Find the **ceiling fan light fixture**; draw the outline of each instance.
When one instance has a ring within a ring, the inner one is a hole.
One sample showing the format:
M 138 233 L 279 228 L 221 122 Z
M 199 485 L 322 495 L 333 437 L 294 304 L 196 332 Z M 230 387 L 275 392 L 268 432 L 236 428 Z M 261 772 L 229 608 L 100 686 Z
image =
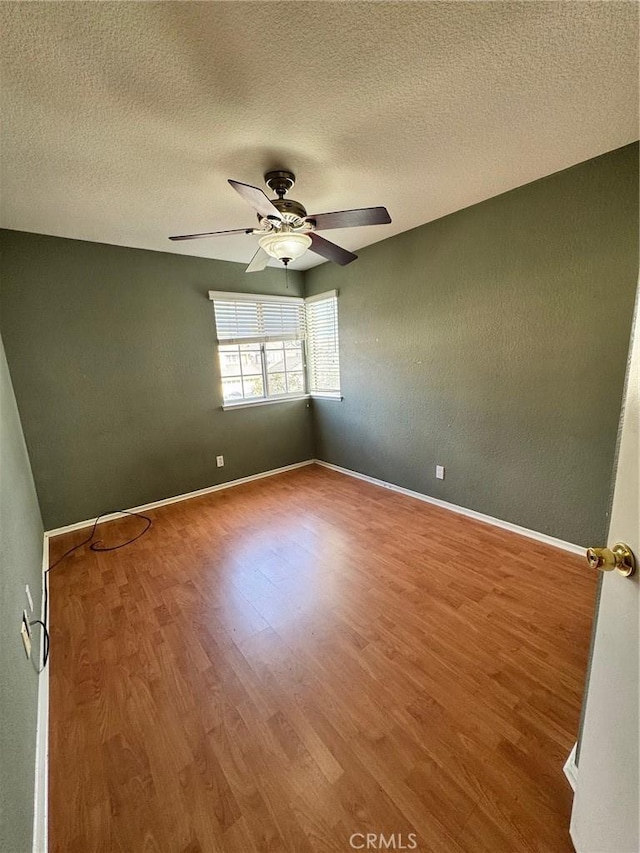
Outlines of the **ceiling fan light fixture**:
M 304 233 L 288 232 L 282 233 L 271 233 L 260 237 L 259 242 L 260 246 L 271 256 L 279 260 L 294 261 L 301 257 L 311 245 L 312 241 L 310 236 Z
M 317 255 L 343 266 L 357 260 L 357 255 L 326 239 L 316 232 L 328 229 L 349 228 L 391 223 L 391 218 L 385 207 L 380 206 L 307 215 L 305 207 L 298 201 L 283 198 L 295 182 L 294 174 L 285 170 L 277 170 L 265 174 L 266 185 L 277 195 L 278 199 L 269 199 L 262 189 L 229 178 L 228 184 L 257 212 L 260 227 L 172 236 L 170 240 L 188 240 L 235 234 L 261 234 L 258 241 L 260 246 L 245 271 L 251 273 L 264 269 L 270 256 L 280 260 L 286 268 L 291 261 L 299 259 L 309 249 Z

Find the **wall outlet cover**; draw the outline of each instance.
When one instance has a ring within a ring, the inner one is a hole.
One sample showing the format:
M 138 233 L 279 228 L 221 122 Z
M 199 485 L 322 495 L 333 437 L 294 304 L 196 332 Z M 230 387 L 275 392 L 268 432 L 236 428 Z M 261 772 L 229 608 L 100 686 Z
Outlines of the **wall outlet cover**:
M 224 457 L 223 455 L 220 455 L 216 456 L 216 461 L 217 467 L 223 467 L 224 465 Z
M 438 465 L 436 465 L 436 478 L 439 479 L 444 480 L 445 476 L 445 470 L 444 466 Z

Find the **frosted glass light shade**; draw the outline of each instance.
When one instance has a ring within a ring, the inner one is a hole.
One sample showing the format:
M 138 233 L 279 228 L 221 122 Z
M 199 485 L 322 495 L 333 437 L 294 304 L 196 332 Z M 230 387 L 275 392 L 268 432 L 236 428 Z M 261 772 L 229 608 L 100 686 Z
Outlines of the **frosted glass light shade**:
M 259 244 L 269 255 L 280 260 L 286 259 L 292 261 L 296 260 L 304 254 L 311 244 L 311 239 L 308 234 L 291 232 L 273 233 L 267 234 L 259 238 Z

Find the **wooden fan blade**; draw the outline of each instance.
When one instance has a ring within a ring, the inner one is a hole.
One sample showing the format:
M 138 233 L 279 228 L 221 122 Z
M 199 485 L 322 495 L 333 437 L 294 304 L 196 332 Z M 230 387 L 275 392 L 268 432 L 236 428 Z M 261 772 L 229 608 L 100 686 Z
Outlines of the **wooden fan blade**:
M 258 213 L 262 217 L 276 218 L 279 222 L 282 220 L 282 216 L 278 210 L 260 188 L 229 179 L 228 182 Z
M 391 223 L 391 218 L 385 206 L 367 208 L 316 214 L 308 216 L 306 220 L 313 220 L 317 230 L 364 226 Z
M 309 236 L 312 242 L 310 250 L 322 256 L 343 266 L 348 264 L 357 259 L 357 255 L 327 240 L 314 232 L 310 232 Z
M 249 273 L 263 270 L 266 266 L 270 258 L 267 252 L 261 247 L 259 247 L 245 271 L 247 273 Z
M 209 232 L 185 235 L 172 236 L 168 238 L 173 241 L 179 241 L 197 239 L 205 238 L 219 235 L 230 234 L 253 234 L 255 229 L 249 228 L 247 229 L 236 229 L 223 231 Z

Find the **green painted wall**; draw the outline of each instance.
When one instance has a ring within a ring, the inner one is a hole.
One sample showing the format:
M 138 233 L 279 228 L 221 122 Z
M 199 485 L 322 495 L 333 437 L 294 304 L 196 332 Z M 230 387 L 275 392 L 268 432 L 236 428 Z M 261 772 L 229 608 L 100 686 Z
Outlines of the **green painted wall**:
M 286 290 L 284 271 L 272 268 L 255 275 L 245 275 L 244 265 L 10 231 L 0 234 L 3 273 L 0 291 L 0 321 L 45 525 L 48 529 L 92 517 L 111 509 L 137 505 L 308 459 L 313 455 L 310 409 L 304 400 L 223 413 L 216 352 L 213 307 L 207 296 L 209 289 L 301 295 L 302 274 L 290 273 L 290 290 Z M 225 468 L 216 468 L 215 455 L 225 455 Z
M 33 619 L 40 617 L 43 537 L 43 528 L 30 466 L 4 350 L 0 340 L 0 851 L 8 853 L 26 853 L 31 850 L 32 841 L 38 676 L 34 665 L 26 658 L 19 633 L 21 613 L 28 606 L 24 585 L 29 584 L 34 603 Z M 40 637 L 34 628 L 34 642 L 38 649 Z
M 343 402 L 313 401 L 318 458 L 579 544 L 605 541 L 607 508 L 638 269 L 638 147 L 636 143 L 361 250 L 359 260 L 345 269 L 326 263 L 305 276 L 308 295 L 338 287 Z M 446 479 L 438 482 L 433 475 L 436 463 L 446 465 Z
M 343 269 L 329 263 L 293 278 L 288 292 L 280 269 L 247 277 L 242 265 L 8 231 L 0 233 L 3 256 L 0 322 L 45 524 L 49 528 L 299 461 L 312 456 L 577 543 L 604 540 L 607 523 L 607 488 L 611 475 L 638 264 L 638 147 L 634 144 L 362 250 L 358 262 Z M 304 286 L 309 294 L 338 287 L 344 401 L 293 402 L 232 412 L 222 412 L 209 289 L 299 294 Z M 444 482 L 434 479 L 435 463 L 447 466 Z M 225 454 L 225 469 L 215 468 L 215 455 Z

